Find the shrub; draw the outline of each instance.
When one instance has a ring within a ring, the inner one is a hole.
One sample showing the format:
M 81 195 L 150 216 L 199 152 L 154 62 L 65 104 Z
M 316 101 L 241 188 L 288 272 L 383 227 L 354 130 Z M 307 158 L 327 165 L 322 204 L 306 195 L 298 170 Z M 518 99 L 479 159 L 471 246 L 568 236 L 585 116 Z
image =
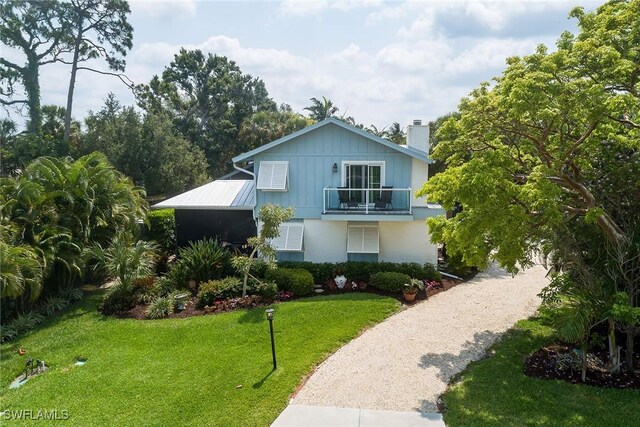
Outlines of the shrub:
M 278 266 L 282 268 L 300 269 L 304 269 L 312 274 L 315 283 L 323 284 L 328 280 L 335 277 L 335 273 L 336 265 L 331 263 L 314 263 L 306 261 L 302 262 L 298 261 L 278 261 Z
M 224 279 L 209 281 L 201 284 L 198 294 L 197 308 L 202 308 L 206 306 L 211 306 L 217 300 L 222 300 L 241 296 L 243 284 L 241 279 L 234 277 L 228 277 Z M 249 280 L 248 285 L 247 294 L 257 295 L 267 300 L 272 300 L 277 297 L 278 289 L 275 283 L 265 282 L 265 283 L 254 280 Z
M 411 277 L 403 273 L 391 272 L 381 272 L 370 275 L 369 286 L 385 291 L 395 293 L 400 293 L 404 290 L 404 285 L 411 282 Z
M 68 306 L 69 302 L 68 300 L 61 297 L 55 296 L 50 296 L 40 305 L 39 309 L 40 313 L 46 316 L 49 316 L 58 311 L 62 310 Z
M 462 255 L 458 253 L 453 254 L 449 254 L 446 260 L 447 270 L 449 273 L 462 277 L 469 275 L 474 267 L 466 263 L 463 259 Z
M 264 299 L 260 296 L 256 295 L 248 295 L 245 297 L 232 298 L 220 301 L 216 301 L 213 305 L 205 309 L 205 313 L 217 313 L 239 309 L 249 309 L 257 307 L 264 303 Z
M 15 337 L 31 330 L 44 321 L 44 316 L 34 311 L 30 311 L 25 313 L 19 314 L 12 321 L 5 325 L 1 325 L 0 338 L 2 342 L 9 341 Z
M 161 279 L 164 279 L 166 283 L 164 284 L 167 289 L 170 286 L 173 290 L 177 289 L 184 289 L 188 288 L 189 281 L 191 280 L 190 275 L 187 264 L 182 262 L 179 260 L 174 263 L 169 271 L 165 276 L 161 277 Z
M 268 263 L 264 261 L 259 259 L 255 259 L 252 263 L 250 269 L 250 274 L 256 278 L 260 279 L 264 279 L 268 270 L 272 268 Z
M 291 291 L 298 296 L 308 295 L 314 292 L 314 281 L 313 277 L 309 271 L 302 269 L 277 268 L 267 272 L 267 279 L 271 280 L 276 283 L 278 289 Z
M 75 288 L 69 288 L 63 290 L 59 293 L 60 297 L 64 298 L 65 299 L 71 303 L 72 302 L 78 301 L 82 299 L 83 297 L 83 292 L 81 289 Z
M 149 224 L 142 227 L 142 239 L 149 241 L 151 240 L 156 242 L 164 252 L 175 253 L 176 246 L 175 229 L 175 218 L 173 209 L 164 209 L 151 211 L 147 215 L 148 223 Z
M 153 288 L 151 289 L 149 294 L 157 297 L 161 297 L 166 296 L 178 290 L 173 280 L 167 276 L 165 276 L 158 279 L 155 284 Z
M 214 301 L 233 297 L 238 295 L 238 288 L 241 295 L 242 289 L 242 282 L 239 278 L 233 277 L 228 277 L 221 280 L 213 280 L 202 283 L 200 286 L 197 297 L 198 297 L 197 306 L 199 308 L 212 305 Z
M 205 282 L 209 280 L 220 279 L 231 272 L 230 255 L 216 239 L 204 239 L 196 242 L 191 242 L 189 246 L 180 250 L 179 258 L 172 270 L 179 269 L 180 273 L 199 283 Z
M 442 277 L 440 273 L 435 265 L 429 263 L 425 263 L 423 267 L 425 271 L 425 276 L 421 278 L 429 279 L 427 280 L 431 281 L 441 281 Z M 414 277 L 416 276 L 411 276 Z
M 136 292 L 147 293 L 151 292 L 154 287 L 157 279 L 153 276 L 147 276 L 145 277 L 139 277 L 133 281 L 133 285 L 136 291 Z
M 153 319 L 158 319 L 168 317 L 174 310 L 175 301 L 173 295 L 168 295 L 170 296 L 158 297 L 152 300 L 149 306 L 146 310 L 146 314 L 148 318 Z
M 136 290 L 133 286 L 119 283 L 109 289 L 105 294 L 103 300 L 98 309 L 102 314 L 109 315 L 124 312 L 134 307 L 139 302 L 139 295 L 137 295 Z

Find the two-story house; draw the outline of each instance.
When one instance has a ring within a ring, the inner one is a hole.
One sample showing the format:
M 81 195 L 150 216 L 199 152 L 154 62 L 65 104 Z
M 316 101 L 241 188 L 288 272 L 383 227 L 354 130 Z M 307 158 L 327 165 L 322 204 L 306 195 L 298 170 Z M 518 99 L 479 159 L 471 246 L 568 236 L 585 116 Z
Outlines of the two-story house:
M 428 127 L 417 120 L 407 128 L 407 145 L 400 146 L 336 119 L 330 118 L 233 158 L 234 166 L 245 178 L 241 184 L 228 179 L 221 179 L 161 203 L 155 207 L 175 207 L 178 229 L 182 222 L 207 224 L 207 216 L 213 219 L 216 210 L 235 210 L 237 215 L 251 213 L 255 219 L 261 206 L 268 203 L 295 208 L 295 217 L 281 227 L 281 236 L 272 243 L 278 251 L 278 259 L 318 262 L 341 262 L 346 260 L 437 263 L 437 247 L 431 243 L 425 221 L 427 217 L 445 214 L 441 207 L 414 196 L 427 179 L 429 166 Z M 211 194 L 214 189 L 226 194 L 226 202 L 222 203 L 222 194 Z M 237 205 L 239 197 L 245 204 Z

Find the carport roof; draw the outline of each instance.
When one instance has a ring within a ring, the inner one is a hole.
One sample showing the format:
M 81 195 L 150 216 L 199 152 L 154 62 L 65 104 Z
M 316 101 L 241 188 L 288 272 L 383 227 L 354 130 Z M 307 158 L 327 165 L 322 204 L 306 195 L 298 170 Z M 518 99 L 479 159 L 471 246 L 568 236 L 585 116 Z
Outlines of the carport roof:
M 181 209 L 202 209 L 225 210 L 252 210 L 255 205 L 255 186 L 253 180 L 216 180 L 161 202 L 153 206 L 154 209 L 168 208 Z

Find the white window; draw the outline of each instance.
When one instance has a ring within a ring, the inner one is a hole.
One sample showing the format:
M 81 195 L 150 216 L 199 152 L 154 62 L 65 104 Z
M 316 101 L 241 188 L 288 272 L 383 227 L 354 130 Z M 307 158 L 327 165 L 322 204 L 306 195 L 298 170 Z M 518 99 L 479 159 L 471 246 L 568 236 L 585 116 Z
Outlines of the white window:
M 361 224 L 357 225 L 349 225 L 348 229 L 347 253 L 379 253 L 379 230 L 377 224 Z
M 260 164 L 257 182 L 257 189 L 271 191 L 287 191 L 288 185 L 288 161 L 261 161 Z
M 271 241 L 271 245 L 278 251 L 302 251 L 303 241 L 304 225 L 301 221 L 297 223 L 285 223 L 281 224 L 279 230 L 281 235 Z

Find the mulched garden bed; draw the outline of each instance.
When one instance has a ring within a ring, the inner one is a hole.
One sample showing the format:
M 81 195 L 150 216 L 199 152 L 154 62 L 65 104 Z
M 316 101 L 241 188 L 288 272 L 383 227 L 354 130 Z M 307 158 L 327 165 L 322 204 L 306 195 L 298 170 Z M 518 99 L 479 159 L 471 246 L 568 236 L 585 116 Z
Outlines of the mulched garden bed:
M 552 379 L 561 380 L 576 384 L 584 384 L 598 387 L 611 388 L 625 388 L 636 389 L 640 388 L 640 376 L 623 370 L 618 374 L 612 374 L 599 362 L 608 360 L 608 353 L 603 350 L 588 353 L 596 358 L 589 361 L 585 383 L 581 382 L 581 374 L 579 370 L 573 370 L 568 368 L 562 369 L 558 367 L 558 357 L 562 355 L 568 355 L 575 350 L 575 346 L 564 343 L 558 343 L 542 348 L 531 355 L 525 360 L 524 373 L 528 376 L 543 379 Z M 640 366 L 640 355 L 636 355 L 635 365 Z
M 313 297 L 315 295 L 331 295 L 349 293 L 371 293 L 395 298 L 404 305 L 410 306 L 425 300 L 437 294 L 452 288 L 462 282 L 455 280 L 443 278 L 441 286 L 430 289 L 427 295 L 423 290 L 417 294 L 415 300 L 411 302 L 405 301 L 403 295 L 393 294 L 369 287 L 366 282 L 357 282 L 355 288 L 353 288 L 350 281 L 344 289 L 338 289 L 333 281 L 328 282 L 321 288 L 323 292 L 308 296 L 298 297 L 285 292 L 280 292 L 279 298 L 275 301 L 276 303 L 303 298 Z M 222 301 L 217 301 L 214 306 L 201 309 L 197 309 L 196 304 L 197 298 L 194 296 L 187 301 L 185 310 L 170 314 L 167 318 L 181 318 L 226 312 L 241 309 L 248 309 L 263 306 L 267 306 L 273 304 L 274 302 L 265 300 L 258 296 L 253 295 L 243 298 L 234 298 Z M 147 320 L 146 313 L 148 305 L 144 304 L 140 304 L 127 311 L 116 315 L 120 318 Z

